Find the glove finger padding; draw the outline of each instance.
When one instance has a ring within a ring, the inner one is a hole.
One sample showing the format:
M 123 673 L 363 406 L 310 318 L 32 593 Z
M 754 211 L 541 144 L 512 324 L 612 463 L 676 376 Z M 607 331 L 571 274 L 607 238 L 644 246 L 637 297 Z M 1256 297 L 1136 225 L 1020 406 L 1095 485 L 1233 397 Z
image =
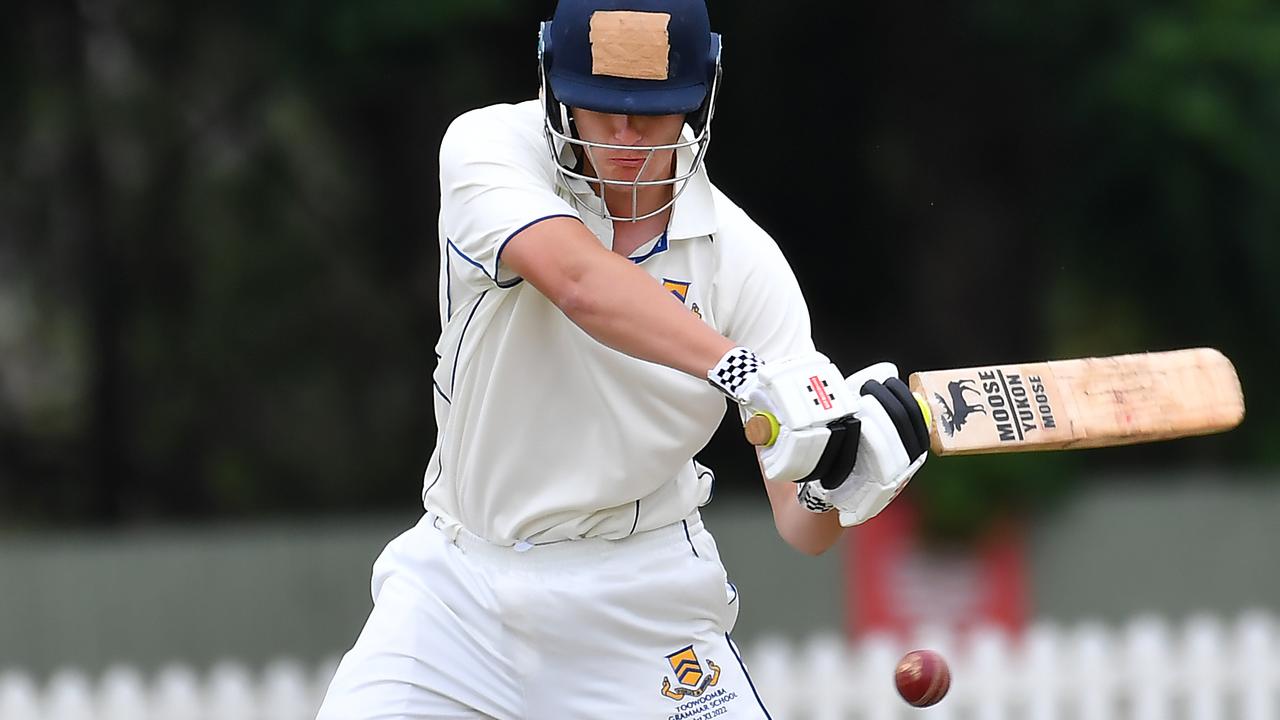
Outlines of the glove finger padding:
M 908 457 L 914 459 L 927 450 L 927 432 L 924 428 L 924 419 L 918 405 L 904 384 L 896 378 L 889 378 L 884 383 L 874 380 L 868 380 L 860 389 L 861 394 L 873 396 L 886 412 L 897 432 Z
M 887 408 L 875 395 L 866 395 L 862 397 L 855 415 L 861 422 L 862 433 L 858 456 L 858 462 L 850 479 L 867 476 L 872 473 L 884 476 L 883 470 L 893 468 L 900 469 L 912 462 L 913 458 L 902 441 L 900 431 Z M 870 464 L 880 466 L 875 468 L 865 467 Z M 859 472 L 860 465 L 867 472 Z
M 928 457 L 928 436 L 923 414 L 909 389 L 897 376 L 896 367 L 889 363 L 879 363 L 849 376 L 847 383 L 861 392 L 854 414 L 861 424 L 855 463 L 850 473 L 832 488 L 828 483 L 806 483 L 800 490 L 800 500 L 807 508 L 819 511 L 825 508 L 839 510 L 841 523 L 846 526 L 864 522 L 879 513 L 903 488 Z
M 856 415 L 861 421 L 862 435 L 854 468 L 843 484 L 826 494 L 825 500 L 842 512 L 842 522 L 850 517 L 861 523 L 879 513 L 902 489 L 927 456 L 924 452 L 914 458 L 909 457 L 898 430 L 888 411 L 874 395 L 863 396 Z
M 923 413 L 907 385 L 900 379 L 897 366 L 890 362 L 879 362 L 857 371 L 846 379 L 848 386 L 855 389 L 862 395 L 868 394 L 866 384 L 870 381 L 876 382 L 889 390 L 898 402 L 893 404 L 902 408 L 913 429 L 912 433 L 917 439 L 920 451 L 927 451 L 929 447 L 929 432 Z M 914 459 L 916 452 L 910 452 L 911 447 L 907 437 L 908 433 L 903 432 L 904 445 L 908 446 L 910 456 Z M 881 401 L 889 406 L 887 398 L 881 397 Z
M 922 409 L 908 386 L 897 377 L 891 377 L 884 381 L 883 385 L 894 394 L 905 409 L 919 443 L 921 453 L 927 452 L 930 446 L 929 439 L 929 428 Z M 913 458 L 917 455 L 910 453 Z

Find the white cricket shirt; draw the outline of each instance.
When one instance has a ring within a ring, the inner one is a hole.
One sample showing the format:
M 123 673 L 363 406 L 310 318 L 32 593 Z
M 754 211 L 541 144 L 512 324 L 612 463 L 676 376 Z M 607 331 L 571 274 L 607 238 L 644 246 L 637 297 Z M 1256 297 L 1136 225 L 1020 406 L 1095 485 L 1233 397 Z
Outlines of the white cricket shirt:
M 579 217 L 606 247 L 612 247 L 612 224 L 576 206 L 573 194 L 560 184 L 544 137 L 540 102 L 530 101 L 515 105 L 496 105 L 468 112 L 454 121 L 441 142 L 440 285 L 441 332 L 434 375 L 437 443 L 425 474 L 424 507 L 455 519 L 473 533 L 495 544 L 542 543 L 581 537 L 619 538 L 679 521 L 710 499 L 713 474 L 691 460 L 714 434 L 726 409 L 726 399 L 705 380 L 619 353 L 592 339 L 531 285 L 514 274 L 500 259 L 507 240 L 533 223 L 555 216 Z M 667 232 L 637 249 L 630 258 L 715 329 L 767 360 L 813 350 L 808 310 L 792 271 L 773 239 L 711 184 L 703 168 L 676 201 Z M 693 152 L 681 151 L 676 161 L 687 169 Z

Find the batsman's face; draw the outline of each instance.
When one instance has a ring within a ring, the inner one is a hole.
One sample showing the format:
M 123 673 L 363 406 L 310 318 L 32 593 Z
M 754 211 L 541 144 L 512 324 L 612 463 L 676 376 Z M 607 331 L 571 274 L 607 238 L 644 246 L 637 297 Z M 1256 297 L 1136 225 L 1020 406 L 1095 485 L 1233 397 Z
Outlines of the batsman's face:
M 684 115 L 647 116 L 610 114 L 575 108 L 572 113 L 580 138 L 586 142 L 622 146 L 626 149 L 590 148 L 586 155 L 587 173 L 603 179 L 632 182 L 669 179 L 673 174 L 674 149 L 651 151 L 649 147 L 674 144 L 679 141 L 685 119 Z

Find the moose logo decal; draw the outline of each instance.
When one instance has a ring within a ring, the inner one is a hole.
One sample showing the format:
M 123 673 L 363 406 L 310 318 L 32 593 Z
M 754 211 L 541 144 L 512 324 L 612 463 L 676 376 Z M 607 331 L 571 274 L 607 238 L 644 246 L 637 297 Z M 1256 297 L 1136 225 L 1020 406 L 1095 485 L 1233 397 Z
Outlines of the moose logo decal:
M 934 396 L 944 409 L 941 414 L 942 428 L 949 438 L 962 429 L 970 413 L 978 412 L 985 415 L 986 411 L 984 406 L 976 403 L 970 404 L 965 397 L 966 390 L 978 396 L 982 394 L 978 388 L 972 386 L 975 381 L 967 379 L 948 382 L 947 387 L 951 402 L 936 392 Z

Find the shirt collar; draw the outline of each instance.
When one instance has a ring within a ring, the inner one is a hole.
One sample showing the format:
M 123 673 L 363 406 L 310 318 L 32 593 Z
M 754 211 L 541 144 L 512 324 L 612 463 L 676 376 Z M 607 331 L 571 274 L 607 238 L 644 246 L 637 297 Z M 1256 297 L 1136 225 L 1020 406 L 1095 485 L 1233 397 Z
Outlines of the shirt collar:
M 689 239 L 714 234 L 718 228 L 711 185 L 704 162 L 687 182 L 687 186 L 676 200 L 668 227 L 668 236 L 672 239 Z M 696 157 L 695 147 L 686 147 L 677 151 L 677 175 L 686 173 Z M 686 125 L 683 133 L 686 140 L 693 139 L 692 130 Z

